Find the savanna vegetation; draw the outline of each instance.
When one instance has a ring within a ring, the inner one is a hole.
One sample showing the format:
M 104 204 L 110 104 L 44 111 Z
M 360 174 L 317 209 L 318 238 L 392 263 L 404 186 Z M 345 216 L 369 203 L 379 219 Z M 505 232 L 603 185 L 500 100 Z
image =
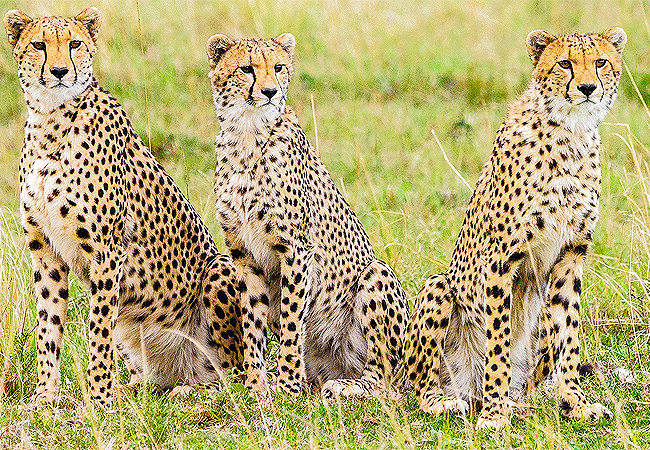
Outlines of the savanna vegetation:
M 348 400 L 326 407 L 316 395 L 305 394 L 298 399 L 277 395 L 269 408 L 261 408 L 234 379 L 218 392 L 197 391 L 192 398 L 173 400 L 151 388 L 121 393 L 114 413 L 95 410 L 87 399 L 85 376 L 89 293 L 73 280 L 62 360 L 62 399 L 57 408 L 32 414 L 24 412 L 36 383 L 35 312 L 28 253 L 18 222 L 18 163 L 26 111 L 9 43 L 0 44 L 0 448 L 459 448 L 589 448 L 650 448 L 650 114 L 645 103 L 650 100 L 650 4 L 644 0 L 595 0 L 587 2 L 551 0 L 493 1 L 370 0 L 94 1 L 104 17 L 95 64 L 96 78 L 121 101 L 138 131 L 202 215 L 225 251 L 215 216 L 212 186 L 214 168 L 213 141 L 218 129 L 208 81 L 204 42 L 216 32 L 235 38 L 293 33 L 297 39 L 296 70 L 288 96 L 313 144 L 317 146 L 336 183 L 361 218 L 380 257 L 393 266 L 412 299 L 427 276 L 446 269 L 471 189 L 486 159 L 507 106 L 526 86 L 531 71 L 524 40 L 530 30 L 543 28 L 555 33 L 602 31 L 617 24 L 628 33 L 619 98 L 600 131 L 603 139 L 601 217 L 586 271 L 582 301 L 582 359 L 597 364 L 595 374 L 582 380 L 588 396 L 609 406 L 616 418 L 593 425 L 566 421 L 560 416 L 553 387 L 541 387 L 517 414 L 509 431 L 497 434 L 474 431 L 475 418 L 436 418 L 419 412 L 412 394 L 394 402 Z M 73 15 L 92 4 L 68 0 L 0 1 L 0 13 L 17 7 L 31 15 Z M 620 366 L 633 373 L 629 383 L 611 373 Z M 120 365 L 122 382 L 128 378 Z

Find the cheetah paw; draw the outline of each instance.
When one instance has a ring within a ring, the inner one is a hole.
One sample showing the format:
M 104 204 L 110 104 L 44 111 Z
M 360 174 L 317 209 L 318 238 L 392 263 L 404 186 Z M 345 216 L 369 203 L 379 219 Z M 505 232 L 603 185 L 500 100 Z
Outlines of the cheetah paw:
M 332 401 L 339 397 L 362 396 L 368 396 L 361 386 L 355 383 L 349 381 L 339 380 L 329 380 L 322 386 L 321 393 L 322 397 L 328 401 Z
M 437 416 L 445 414 L 464 415 L 469 411 L 469 405 L 465 400 L 454 397 L 445 396 L 443 397 L 439 397 L 427 399 L 420 401 L 420 409 L 423 411 Z
M 168 397 L 176 399 L 188 397 L 194 394 L 194 387 L 190 385 L 180 385 L 175 387 L 169 392 Z
M 497 431 L 502 429 L 507 426 L 510 422 L 509 418 L 503 415 L 498 415 L 494 414 L 490 417 L 485 417 L 482 415 L 478 417 L 476 428 L 479 430 L 493 430 Z
M 251 396 L 256 398 L 260 398 L 268 396 L 270 388 L 265 376 L 258 372 L 250 372 L 246 377 L 244 385 L 248 390 Z
M 276 388 L 275 383 L 270 385 L 265 379 L 257 379 L 257 381 L 253 383 L 250 383 L 250 377 L 245 384 L 250 396 L 263 408 L 269 407 L 272 403 L 272 392 L 275 392 Z
M 606 407 L 599 403 L 587 404 L 575 405 L 567 414 L 568 418 L 578 420 L 586 420 L 596 422 L 603 418 L 608 419 L 613 418 L 613 413 Z
M 43 409 L 44 407 L 51 406 L 55 405 L 58 400 L 58 394 L 50 391 L 44 391 L 42 392 L 38 392 L 34 394 L 30 401 L 26 406 L 26 412 L 34 412 Z

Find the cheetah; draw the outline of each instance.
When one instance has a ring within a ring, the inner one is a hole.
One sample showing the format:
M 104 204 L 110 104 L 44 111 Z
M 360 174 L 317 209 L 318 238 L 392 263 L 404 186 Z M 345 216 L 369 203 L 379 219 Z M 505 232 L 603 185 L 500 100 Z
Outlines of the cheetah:
M 410 326 L 406 356 L 407 374 L 413 382 L 421 410 L 435 414 L 467 412 L 471 402 L 482 405 L 477 424 L 478 428 L 499 429 L 509 423 L 510 403 L 556 370 L 562 411 L 571 418 L 597 420 L 612 413 L 600 403 L 589 403 L 579 385 L 579 313 L 583 266 L 597 221 L 601 180 L 599 157 L 600 141 L 598 127 L 614 102 L 621 73 L 622 52 L 627 38 L 622 28 L 612 28 L 601 34 L 573 34 L 556 37 L 545 31 L 532 31 L 527 38 L 527 47 L 534 69 L 529 87 L 510 108 L 497 134 L 493 151 L 478 180 L 447 272 L 428 279 L 418 296 Z
M 139 138 L 119 103 L 93 77 L 92 65 L 101 18 L 98 10 L 90 7 L 74 17 L 46 17 L 34 20 L 18 10 L 9 11 L 3 19 L 18 67 L 18 76 L 27 106 L 27 119 L 19 170 L 22 223 L 33 262 L 34 287 L 37 298 L 37 386 L 31 404 L 35 406 L 56 402 L 60 385 L 60 356 L 68 299 L 68 282 L 70 269 L 90 288 L 88 377 L 91 397 L 99 407 L 108 407 L 114 397 L 114 349 L 119 350 L 129 368 L 132 382 L 148 380 L 162 387 L 216 382 L 224 369 L 240 367 L 243 359 L 239 292 L 242 288 L 235 275 L 232 259 L 219 253 L 209 232 L 194 208 Z
M 391 392 L 391 382 L 402 358 L 409 314 L 405 293 L 391 268 L 376 257 L 364 228 L 333 182 L 319 155 L 309 143 L 292 109 L 286 105 L 287 90 L 294 68 L 295 37 L 286 33 L 271 40 L 245 39 L 234 41 L 223 35 L 213 35 L 207 43 L 213 98 L 221 129 L 216 139 L 217 168 L 214 187 L 217 199 L 217 215 L 232 257 L 247 287 L 240 298 L 243 323 L 244 368 L 247 372 L 246 385 L 256 395 L 269 393 L 265 356 L 266 325 L 279 337 L 278 375 L 273 387 L 291 395 L 311 386 L 319 387 L 325 399 L 332 400 L 340 396 L 371 397 Z

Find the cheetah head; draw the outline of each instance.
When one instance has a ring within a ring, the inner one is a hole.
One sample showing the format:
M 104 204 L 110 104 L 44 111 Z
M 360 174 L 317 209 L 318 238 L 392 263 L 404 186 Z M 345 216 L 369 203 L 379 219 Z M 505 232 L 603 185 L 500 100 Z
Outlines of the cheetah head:
M 51 111 L 67 101 L 80 95 L 90 84 L 93 78 L 92 61 L 96 51 L 96 40 L 101 19 L 99 11 L 92 7 L 84 10 L 76 16 L 70 18 L 58 17 L 45 17 L 38 19 L 32 19 L 21 11 L 13 10 L 6 13 L 4 20 L 9 42 L 13 47 L 13 54 L 18 66 L 18 75 L 28 106 L 42 112 Z
M 209 77 L 212 86 L 214 103 L 219 120 L 223 123 L 246 124 L 257 126 L 274 122 L 284 113 L 288 87 L 293 71 L 293 55 L 295 47 L 295 39 L 293 35 L 286 33 L 270 40 L 248 39 L 234 41 L 223 35 L 218 34 L 210 37 L 207 43 L 207 52 L 210 65 Z
M 598 125 L 609 111 L 616 97 L 622 64 L 622 54 L 627 38 L 625 33 L 621 28 L 613 27 L 601 34 L 573 34 L 556 37 L 545 31 L 537 30 L 530 33 L 527 38 L 527 45 L 530 58 L 535 67 L 532 78 L 539 96 L 540 106 L 557 121 L 569 126 L 569 128 L 582 127 L 590 128 Z

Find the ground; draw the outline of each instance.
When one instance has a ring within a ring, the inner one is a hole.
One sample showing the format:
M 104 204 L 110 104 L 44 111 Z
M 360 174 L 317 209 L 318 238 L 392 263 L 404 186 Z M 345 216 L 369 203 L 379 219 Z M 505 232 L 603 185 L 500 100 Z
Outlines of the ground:
M 602 31 L 616 24 L 629 34 L 618 101 L 602 127 L 603 205 L 592 256 L 587 261 L 583 295 L 582 360 L 598 362 L 603 374 L 583 381 L 588 398 L 610 405 L 617 419 L 595 425 L 571 423 L 560 418 L 552 391 L 537 390 L 528 412 L 513 420 L 511 431 L 501 435 L 474 431 L 475 420 L 433 418 L 418 411 L 412 394 L 401 403 L 346 400 L 327 409 L 315 396 L 305 395 L 297 401 L 278 395 L 269 409 L 261 410 L 238 383 L 217 394 L 200 393 L 192 400 L 170 400 L 152 390 L 122 395 L 117 413 L 109 414 L 85 408 L 86 325 L 88 294 L 76 281 L 73 285 L 62 361 L 62 384 L 68 397 L 54 413 L 29 417 L 22 409 L 35 387 L 34 304 L 25 244 L 16 224 L 18 205 L 18 157 L 26 112 L 9 43 L 0 44 L 0 206 L 0 356 L 0 448 L 203 448 L 333 448 L 650 448 L 650 132 L 650 114 L 643 104 L 650 99 L 649 42 L 650 5 L 637 0 L 575 2 L 569 10 L 561 0 L 518 1 L 515 7 L 487 1 L 456 2 L 356 0 L 322 2 L 315 0 L 258 0 L 227 2 L 111 2 L 107 0 L 93 2 L 104 14 L 95 66 L 98 80 L 121 101 L 136 128 L 194 204 L 214 234 L 221 249 L 225 249 L 213 211 L 214 136 L 219 132 L 208 83 L 205 41 L 213 34 L 272 37 L 287 31 L 296 36 L 296 72 L 287 97 L 336 182 L 361 219 L 380 258 L 392 265 L 412 299 L 428 275 L 443 271 L 448 263 L 471 191 L 454 172 L 447 161 L 473 186 L 510 102 L 524 89 L 532 71 L 524 41 L 531 29 L 544 28 L 554 33 Z M 1 11 L 18 8 L 35 15 L 75 13 L 89 5 L 71 1 L 0 1 Z M 634 371 L 635 381 L 627 384 L 609 374 L 617 366 Z

